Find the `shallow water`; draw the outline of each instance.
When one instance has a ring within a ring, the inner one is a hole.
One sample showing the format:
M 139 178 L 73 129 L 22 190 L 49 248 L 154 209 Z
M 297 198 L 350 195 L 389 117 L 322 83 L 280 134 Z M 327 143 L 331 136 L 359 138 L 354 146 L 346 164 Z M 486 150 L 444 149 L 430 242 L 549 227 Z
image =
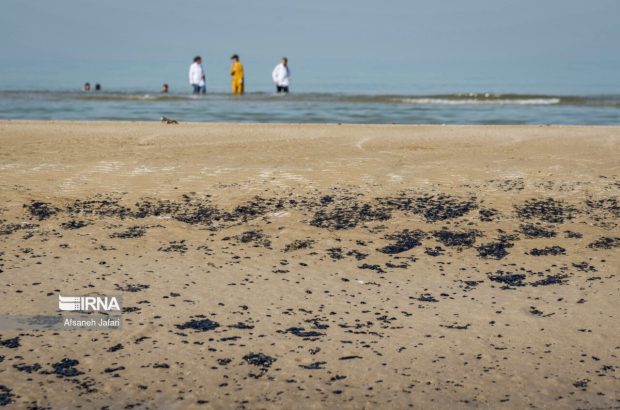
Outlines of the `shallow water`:
M 194 96 L 180 93 L 165 95 L 140 91 L 124 92 L 107 91 L 86 93 L 73 91 L 0 91 L 0 119 L 101 120 L 158 120 L 163 116 L 182 121 L 205 122 L 250 122 L 323 123 L 496 124 L 561 124 L 620 125 L 620 95 L 584 96 L 474 93 L 456 94 L 401 95 L 305 93 L 293 93 L 289 95 L 277 95 L 263 92 L 249 93 L 242 97 L 233 97 L 224 93 L 211 93 L 204 96 Z

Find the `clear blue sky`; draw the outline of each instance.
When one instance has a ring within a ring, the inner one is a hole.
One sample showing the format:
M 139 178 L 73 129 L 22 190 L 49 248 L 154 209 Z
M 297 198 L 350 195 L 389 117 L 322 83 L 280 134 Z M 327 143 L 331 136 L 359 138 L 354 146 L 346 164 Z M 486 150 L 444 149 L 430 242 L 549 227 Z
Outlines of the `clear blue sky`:
M 0 64 L 71 62 L 99 64 L 110 61 L 181 62 L 184 67 L 199 52 L 211 67 L 226 67 L 231 53 L 239 53 L 243 60 L 266 66 L 276 62 L 281 55 L 288 55 L 293 65 L 308 64 L 342 72 L 353 67 L 439 63 L 470 64 L 493 62 L 507 64 L 526 61 L 557 66 L 566 62 L 605 63 L 620 61 L 620 0 L 316 0 L 303 2 L 275 0 L 177 0 L 2 0 L 0 19 Z

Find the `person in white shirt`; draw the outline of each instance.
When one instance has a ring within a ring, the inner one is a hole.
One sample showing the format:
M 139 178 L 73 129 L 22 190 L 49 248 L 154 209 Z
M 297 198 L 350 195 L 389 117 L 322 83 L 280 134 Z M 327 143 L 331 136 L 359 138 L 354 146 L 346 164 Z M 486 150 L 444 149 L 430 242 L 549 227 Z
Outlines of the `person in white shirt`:
M 288 65 L 288 61 L 286 57 L 283 57 L 280 64 L 275 67 L 272 73 L 272 78 L 276 86 L 277 93 L 289 93 L 289 87 L 291 74 Z
M 206 94 L 205 74 L 201 64 L 202 61 L 200 56 L 196 56 L 194 59 L 194 63 L 190 65 L 189 72 L 189 82 L 193 89 L 193 94 Z

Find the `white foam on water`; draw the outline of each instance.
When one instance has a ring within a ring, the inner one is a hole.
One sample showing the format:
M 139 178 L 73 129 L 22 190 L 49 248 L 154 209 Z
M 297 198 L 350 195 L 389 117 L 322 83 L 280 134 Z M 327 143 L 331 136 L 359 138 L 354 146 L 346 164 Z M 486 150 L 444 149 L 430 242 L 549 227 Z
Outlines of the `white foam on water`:
M 404 98 L 399 101 L 407 104 L 430 105 L 548 105 L 559 104 L 561 100 L 558 98 L 539 98 L 507 99 L 454 99 L 432 98 Z

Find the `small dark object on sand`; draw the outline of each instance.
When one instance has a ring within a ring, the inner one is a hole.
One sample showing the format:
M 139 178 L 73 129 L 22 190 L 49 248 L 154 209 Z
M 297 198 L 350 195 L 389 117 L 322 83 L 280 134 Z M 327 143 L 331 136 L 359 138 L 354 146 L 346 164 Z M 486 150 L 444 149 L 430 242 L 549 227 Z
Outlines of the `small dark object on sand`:
M 20 230 L 33 229 L 39 226 L 38 224 L 15 223 L 8 223 L 10 224 L 0 225 L 0 235 L 7 235 L 11 234 Z
M 183 330 L 188 329 L 192 329 L 200 331 L 207 331 L 215 329 L 220 326 L 218 322 L 212 321 L 208 319 L 198 320 L 194 319 L 187 322 L 180 324 L 174 325 L 179 329 Z
M 158 251 L 167 252 L 176 252 L 181 254 L 185 254 L 188 250 L 188 248 L 186 244 L 185 245 L 185 240 L 182 240 L 178 241 L 172 241 L 167 244 L 168 245 L 161 246 L 158 250 Z
M 556 284 L 562 284 L 567 283 L 565 279 L 569 276 L 565 275 L 562 275 L 558 274 L 556 275 L 549 275 L 544 279 L 539 280 L 532 283 L 531 282 L 531 286 L 537 287 L 540 286 L 546 286 Z
M 386 272 L 377 264 L 369 264 L 365 263 L 357 267 L 360 269 L 365 269 L 372 270 L 380 274 L 382 274 Z
M 421 295 L 416 299 L 422 302 L 438 302 L 438 300 L 433 296 L 430 294 L 426 293 Z
M 24 205 L 29 211 L 31 215 L 41 221 L 49 218 L 57 214 L 58 210 L 50 204 L 45 202 L 39 201 L 33 201 L 28 205 Z
M 82 374 L 82 373 L 74 367 L 79 364 L 79 360 L 65 358 L 58 362 L 52 365 L 53 369 L 54 369 L 52 373 L 63 377 L 72 377 Z
M 238 323 L 231 325 L 227 326 L 230 328 L 241 329 L 254 329 L 254 326 L 242 322 L 238 322 Z
M 533 306 L 531 306 L 529 312 L 530 314 L 538 316 L 541 316 L 545 313 Z
M 1 346 L 14 349 L 19 347 L 20 345 L 20 340 L 19 336 L 14 338 L 4 340 L 0 340 L 0 346 Z
M 0 406 L 6 406 L 13 402 L 12 397 L 13 397 L 12 390 L 4 385 L 0 385 Z
M 286 329 L 286 332 L 290 333 L 296 336 L 304 338 L 314 338 L 322 336 L 324 336 L 324 333 L 322 333 L 315 331 L 310 330 L 306 331 L 304 328 L 300 327 L 293 327 Z
M 583 380 L 578 380 L 572 384 L 575 387 L 583 390 L 587 390 L 586 389 L 590 381 L 589 379 L 581 379 Z
M 163 123 L 168 124 L 178 124 L 178 121 L 173 119 L 170 119 L 164 116 L 162 116 L 160 121 Z
M 323 365 L 327 363 L 328 362 L 320 361 L 316 361 L 318 362 L 314 362 L 308 365 L 300 365 L 298 366 L 304 369 L 313 370 L 320 369 L 324 369 Z
M 595 267 L 584 261 L 582 262 L 576 263 L 572 263 L 572 266 L 576 268 L 578 270 L 584 272 L 597 272 L 597 270 Z
M 258 367 L 267 368 L 271 366 L 277 359 L 262 353 L 250 353 L 242 357 L 247 363 Z
M 104 369 L 104 373 L 115 373 L 119 371 L 127 369 L 123 366 L 119 366 L 119 367 L 110 368 L 106 368 Z
M 479 257 L 499 260 L 503 258 L 508 255 L 507 248 L 510 248 L 514 245 L 510 242 L 501 240 L 500 241 L 488 243 L 477 247 Z
M 138 238 L 144 236 L 146 232 L 146 229 L 142 227 L 138 226 L 132 226 L 123 231 L 114 233 L 110 235 L 109 234 L 110 238 L 122 238 L 120 239 Z
M 582 234 L 578 232 L 568 230 L 566 231 L 565 232 L 565 237 L 571 239 L 579 239 L 583 237 L 583 234 Z
M 409 250 L 421 245 L 421 239 L 425 238 L 425 233 L 419 230 L 410 231 L 407 229 L 397 233 L 385 236 L 386 239 L 395 241 L 395 243 L 386 246 L 378 249 L 378 251 L 387 254 L 398 254 Z
M 555 256 L 562 255 L 566 255 L 566 249 L 562 247 L 558 246 L 554 246 L 550 247 L 540 248 L 535 248 L 529 251 L 528 254 L 532 256 L 546 256 L 551 255 Z
M 526 274 L 514 274 L 506 272 L 501 271 L 497 271 L 496 274 L 487 274 L 488 278 L 493 281 L 505 284 L 505 288 L 510 288 L 510 286 L 524 286 L 527 284 L 522 281 L 526 278 Z
M 75 229 L 79 229 L 88 225 L 90 224 L 86 222 L 79 220 L 70 220 L 70 221 L 62 223 L 61 226 L 64 229 L 71 229 L 71 230 Z
M 338 260 L 344 259 L 343 251 L 342 248 L 336 247 L 335 248 L 331 248 L 327 249 L 327 252 L 331 259 L 335 261 Z
M 36 363 L 32 365 L 22 364 L 14 364 L 13 367 L 14 368 L 19 371 L 23 372 L 30 373 L 36 372 L 41 369 L 41 365 L 38 363 Z
M 495 216 L 497 216 L 498 212 L 497 210 L 493 209 L 479 209 L 479 217 L 482 222 L 489 222 L 493 221 Z
M 440 325 L 440 326 L 448 329 L 463 330 L 467 330 L 471 325 L 470 323 L 462 325 L 457 323 L 453 323 L 455 324 L 445 325 Z
M 250 230 L 243 233 L 234 237 L 242 244 L 247 244 L 251 243 L 254 244 L 254 247 L 263 247 L 268 248 L 271 246 L 271 242 L 268 237 L 262 231 L 258 230 Z
M 620 246 L 620 237 L 601 237 L 587 246 L 592 249 L 611 249 Z
M 119 350 L 121 350 L 125 347 L 120 343 L 116 344 L 117 345 L 112 346 L 105 351 L 110 352 L 115 352 Z
M 296 240 L 291 243 L 287 244 L 283 250 L 285 252 L 295 251 L 296 250 L 310 248 L 316 242 L 313 240 Z
M 426 254 L 433 257 L 441 256 L 442 255 L 444 250 L 440 247 L 435 247 L 433 248 L 426 248 L 425 253 Z
M 344 356 L 339 358 L 338 360 L 347 360 L 358 359 L 362 359 L 362 357 L 357 355 L 351 355 L 349 356 Z
M 456 232 L 450 231 L 444 228 L 442 230 L 433 232 L 433 235 L 438 241 L 447 246 L 460 248 L 467 247 L 471 247 L 475 242 L 476 236 L 480 233 L 476 231 Z
M 128 284 L 125 286 L 121 286 L 117 284 L 115 286 L 117 290 L 127 292 L 133 292 L 131 293 L 139 292 L 150 287 L 150 285 L 144 284 Z
M 556 232 L 533 224 L 524 224 L 520 226 L 520 230 L 526 237 L 531 239 L 534 238 L 550 238 L 556 236 Z
M 357 250 L 350 250 L 352 251 L 348 251 L 346 255 L 355 257 L 356 260 L 360 261 L 368 257 L 368 254 L 366 253 L 361 252 Z

